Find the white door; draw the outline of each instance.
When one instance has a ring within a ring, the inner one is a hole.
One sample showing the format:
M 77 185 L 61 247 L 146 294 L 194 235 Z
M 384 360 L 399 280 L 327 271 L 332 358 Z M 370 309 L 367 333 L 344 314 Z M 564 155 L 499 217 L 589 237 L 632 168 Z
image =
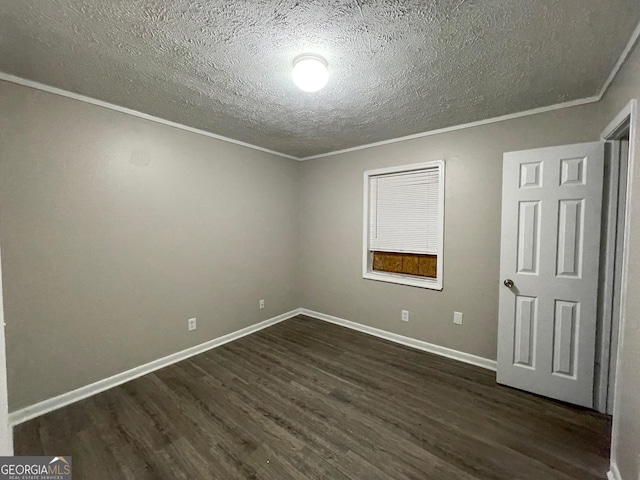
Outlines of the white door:
M 604 152 L 604 143 L 599 142 L 508 153 L 504 155 L 503 180 L 498 352 L 497 381 L 502 384 L 587 407 L 592 407 L 598 287 L 598 275 Z

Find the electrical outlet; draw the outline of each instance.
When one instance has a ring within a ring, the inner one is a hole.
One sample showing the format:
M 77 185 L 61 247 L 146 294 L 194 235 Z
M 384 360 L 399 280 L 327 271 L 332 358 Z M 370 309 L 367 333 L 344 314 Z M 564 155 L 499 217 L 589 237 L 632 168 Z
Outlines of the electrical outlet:
M 265 301 L 266 300 L 262 299 L 260 300 L 259 301 L 259 309 L 261 310 L 265 308 Z
M 188 331 L 192 331 L 196 329 L 197 328 L 196 319 L 197 318 L 192 318 L 188 320 Z
M 463 313 L 459 312 L 454 312 L 454 316 L 453 323 L 457 325 L 462 325 L 463 323 Z
M 401 313 L 401 320 L 405 322 L 408 322 L 409 320 L 409 311 L 407 310 L 402 310 Z

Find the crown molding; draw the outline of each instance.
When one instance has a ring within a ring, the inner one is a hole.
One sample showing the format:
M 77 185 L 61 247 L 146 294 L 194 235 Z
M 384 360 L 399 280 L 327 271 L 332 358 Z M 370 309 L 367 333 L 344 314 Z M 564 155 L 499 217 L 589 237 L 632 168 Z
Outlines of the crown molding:
M 400 142 L 491 124 L 538 114 L 597 102 L 602 99 L 633 49 L 640 36 L 640 22 L 636 27 L 609 75 L 597 94 L 589 97 L 491 118 L 419 133 L 329 152 L 303 157 L 298 157 L 226 137 L 207 131 L 198 129 L 113 104 L 19 77 L 2 72 L 0 72 L 0 79 L 5 81 L 40 90 L 116 111 L 219 140 L 259 151 L 294 160 L 303 161 L 327 157 Z
M 594 96 L 575 100 L 515 113 L 467 123 L 443 128 L 395 138 L 363 145 L 300 158 L 299 160 L 303 161 L 326 157 L 396 143 L 461 130 L 500 122 L 566 108 L 598 102 L 602 96 L 598 95 Z
M 640 36 L 640 22 L 636 27 L 631 36 L 628 42 L 617 61 L 605 82 L 601 88 L 598 96 L 600 100 L 603 97 L 616 76 L 621 69 L 624 63 L 632 51 L 637 41 Z
M 352 152 L 369 148 L 401 142 L 444 133 L 485 125 L 566 108 L 598 102 L 603 98 L 611 84 L 621 69 L 624 63 L 632 51 L 636 43 L 640 37 L 640 24 L 639 22 L 609 75 L 597 94 L 594 96 L 556 104 L 520 112 L 463 124 L 391 139 L 335 151 L 299 158 L 299 160 L 304 161 Z
M 218 140 L 259 151 L 294 160 L 299 160 L 298 157 L 293 156 L 223 136 L 175 122 L 123 107 L 65 90 L 5 73 L 0 71 L 0 80 L 32 88 L 90 104 L 133 116 L 161 124 Z

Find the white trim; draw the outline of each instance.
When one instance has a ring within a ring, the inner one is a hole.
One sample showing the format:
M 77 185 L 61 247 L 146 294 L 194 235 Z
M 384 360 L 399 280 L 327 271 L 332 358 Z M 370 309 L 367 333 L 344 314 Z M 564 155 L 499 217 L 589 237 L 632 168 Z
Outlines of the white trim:
M 608 140 L 615 135 L 618 129 L 623 126 L 632 115 L 632 114 L 637 107 L 637 100 L 632 98 L 614 118 L 601 133 L 601 138 L 604 142 Z
M 445 173 L 445 160 L 436 160 L 427 162 L 368 170 L 363 173 L 363 252 L 362 277 L 366 279 L 436 290 L 443 290 L 443 267 L 444 233 Z M 437 256 L 437 266 L 436 279 L 424 278 L 399 274 L 378 272 L 370 270 L 371 257 L 369 249 L 369 184 L 371 176 L 407 172 L 436 167 L 440 169 L 439 184 L 440 193 L 438 210 L 440 235 Z
M 595 96 L 552 105 L 463 124 L 438 129 L 353 147 L 305 157 L 299 157 L 271 150 L 258 146 L 205 131 L 157 117 L 82 95 L 5 73 L 0 71 L 0 80 L 47 92 L 127 114 L 201 135 L 290 159 L 302 161 L 331 156 L 374 147 L 465 129 L 557 110 L 596 102 L 600 100 L 605 90 Z
M 438 355 L 493 371 L 496 371 L 497 367 L 496 361 L 433 344 L 420 340 L 379 329 L 337 317 L 302 308 L 299 313 L 319 320 L 338 325 L 409 347 Z
M 296 316 L 301 313 L 301 309 L 296 309 L 291 311 L 215 339 L 153 361 L 107 378 L 16 411 L 9 414 L 9 423 L 13 426 L 61 408 L 127 382 L 191 357 L 228 343 Z
M 380 146 L 446 133 L 500 122 L 538 114 L 556 110 L 598 102 L 601 98 L 601 93 L 599 95 L 557 104 L 491 118 L 458 125 L 443 128 L 391 139 L 334 151 L 315 155 L 299 158 L 298 160 L 303 161 L 337 155 Z
M 299 161 L 311 160 L 410 140 L 491 124 L 523 117 L 597 102 L 601 100 L 632 50 L 634 45 L 640 36 L 640 25 L 639 23 L 598 94 L 593 96 L 519 112 L 424 132 L 390 139 L 372 143 L 305 157 L 299 157 L 279 152 L 191 127 L 116 105 L 19 77 L 2 72 L 0 72 L 0 79 L 9 82 L 40 90 L 81 101 L 184 130 L 256 150 Z
M 388 272 L 367 271 L 363 273 L 363 279 L 385 282 L 408 286 L 431 289 L 441 291 L 442 289 L 441 281 L 435 281 L 428 277 L 423 279 L 419 277 Z M 440 257 L 438 257 L 437 268 L 440 263 Z M 369 258 L 367 254 L 367 260 L 365 260 L 367 263 Z
M 12 83 L 32 88 L 94 105 L 172 127 L 237 145 L 294 160 L 299 160 L 297 157 L 272 150 L 248 143 L 195 128 L 137 111 L 85 96 L 12 75 L 0 71 L 0 79 Z
M 249 335 L 298 315 L 303 315 L 358 331 L 413 348 L 494 371 L 496 371 L 496 361 L 473 355 L 393 333 L 317 312 L 303 308 L 298 308 L 291 311 L 218 338 L 153 361 L 91 384 L 10 413 L 8 426 L 12 427 L 32 419 L 59 409 L 158 370 L 243 337 Z
M 599 280 L 597 327 L 601 334 L 596 346 L 596 364 L 599 368 L 594 379 L 595 384 L 594 407 L 600 413 L 611 413 L 611 406 L 607 402 L 610 378 L 609 373 L 612 365 L 611 358 L 613 339 L 613 326 L 617 323 L 613 314 L 615 308 L 614 303 L 615 296 L 621 286 L 616 282 L 614 291 L 615 268 L 616 258 L 619 258 L 620 252 L 616 255 L 619 238 L 618 236 L 620 187 L 620 177 L 622 164 L 620 142 L 610 142 L 605 161 L 608 165 L 608 173 L 605 177 L 606 182 L 603 186 L 603 230 L 604 238 L 600 248 L 601 256 Z M 606 199 L 606 212 L 604 209 Z
M 616 76 L 622 67 L 627 58 L 633 49 L 634 46 L 640 36 L 640 21 L 632 33 L 632 34 L 628 42 L 617 61 L 605 82 L 600 90 L 598 96 L 600 100 L 606 92 Z
M 11 425 L 9 420 L 8 405 L 8 388 L 7 379 L 6 356 L 5 330 L 6 324 L 4 318 L 4 307 L 2 285 L 2 279 L 1 260 L 0 263 L 0 456 L 13 456 L 13 437 Z
M 618 343 L 616 378 L 619 374 L 621 356 L 624 346 L 624 335 L 626 320 L 626 301 L 628 290 L 629 252 L 630 229 L 632 209 L 632 196 L 634 164 L 640 145 L 640 128 L 638 114 L 638 100 L 632 99 L 602 133 L 602 138 L 606 139 L 615 134 L 617 129 L 625 122 L 628 116 L 630 119 L 627 182 L 624 241 L 622 268 L 620 310 L 620 319 Z M 623 420 L 620 416 L 620 382 L 615 382 L 612 430 L 611 461 L 611 472 L 620 478 L 616 465 L 616 456 L 618 440 L 617 433 L 619 422 Z
M 337 155 L 365 149 L 380 146 L 451 132 L 469 128 L 491 124 L 523 117 L 597 102 L 601 100 L 622 67 L 627 58 L 632 51 L 635 44 L 640 36 L 640 22 L 633 32 L 629 40 L 609 75 L 599 91 L 596 95 L 589 97 L 519 112 L 477 121 L 414 134 L 358 146 L 300 158 L 298 160 L 303 161 Z
M 608 404 L 611 393 L 610 388 L 612 383 L 615 388 L 615 379 L 610 382 L 610 369 L 617 365 L 617 360 L 611 360 L 611 352 L 608 346 L 601 346 L 600 380 L 597 386 L 595 408 L 602 413 L 610 413 L 612 406 Z M 631 120 L 637 110 L 637 99 L 631 99 L 606 127 L 601 134 L 601 140 L 606 141 L 617 139 L 622 129 L 631 129 Z M 626 187 L 625 196 L 629 202 L 629 191 L 632 173 L 629 169 L 631 165 L 631 138 L 629 144 Z M 602 327 L 606 337 L 607 332 L 611 333 L 612 320 L 609 311 L 605 311 Z M 607 235 L 609 240 L 616 237 L 617 221 L 611 221 L 607 228 Z M 610 287 L 605 292 L 605 304 L 607 306 L 613 293 Z M 607 271 L 604 285 L 611 287 L 610 272 Z M 617 202 L 618 197 L 611 197 L 608 202 Z M 624 242 L 628 241 L 625 223 Z M 634 35 L 640 34 L 640 23 Z M 630 203 L 626 203 L 625 208 L 629 208 Z M 621 346 L 616 345 L 616 352 Z M 623 263 L 623 271 L 627 264 Z M 617 166 L 619 171 L 620 165 L 618 161 Z M 629 217 L 624 217 L 626 223 Z M 623 314 L 620 310 L 620 319 Z M 616 184 L 620 181 L 618 177 Z
M 290 159 L 301 161 L 316 159 L 409 140 L 510 120 L 523 117 L 597 102 L 601 100 L 632 50 L 634 45 L 640 36 L 640 23 L 639 23 L 598 94 L 593 96 L 519 112 L 443 128 L 395 138 L 315 155 L 304 157 L 299 157 L 279 152 L 184 125 L 123 107 L 115 105 L 85 96 L 5 73 L 0 71 L 0 79 L 5 81 L 40 90 L 81 101 L 152 121 L 238 145 Z
M 607 479 L 610 480 L 623 480 L 618 468 L 616 464 L 612 463 L 611 462 L 610 469 L 607 473 Z

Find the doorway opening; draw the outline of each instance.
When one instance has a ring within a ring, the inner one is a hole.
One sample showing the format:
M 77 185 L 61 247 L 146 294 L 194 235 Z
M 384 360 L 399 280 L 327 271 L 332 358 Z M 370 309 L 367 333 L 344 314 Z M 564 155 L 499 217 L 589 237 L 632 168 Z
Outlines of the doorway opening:
M 625 290 L 624 286 L 625 280 L 624 276 L 628 190 L 630 158 L 631 117 L 634 104 L 632 103 L 610 124 L 601 137 L 606 142 L 604 179 L 598 305 L 595 376 L 594 381 L 594 407 L 600 412 L 613 415 L 618 352 L 619 348 Z

